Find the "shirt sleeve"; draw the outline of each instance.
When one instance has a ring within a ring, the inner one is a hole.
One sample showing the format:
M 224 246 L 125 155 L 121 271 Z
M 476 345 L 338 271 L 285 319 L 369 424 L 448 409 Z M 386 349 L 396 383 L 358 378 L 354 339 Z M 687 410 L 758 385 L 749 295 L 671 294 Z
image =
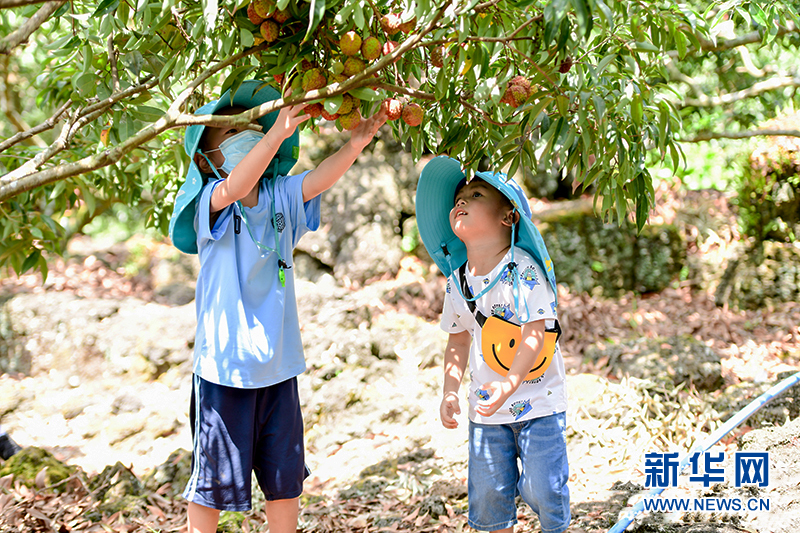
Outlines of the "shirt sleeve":
M 440 324 L 440 328 L 447 333 L 459 333 L 468 329 L 463 325 L 460 314 L 457 312 L 454 300 L 454 294 L 451 289 L 452 289 L 451 278 L 448 278 L 447 281 L 443 307 Z
M 233 212 L 233 203 L 220 211 L 218 216 L 212 228 L 211 224 L 210 201 L 214 190 L 223 180 L 213 180 L 206 184 L 202 190 L 197 202 L 195 218 L 195 230 L 197 234 L 198 250 L 209 241 L 216 241 L 225 233 Z
M 321 220 L 321 195 L 318 195 L 307 202 L 303 202 L 303 182 L 309 171 L 300 174 L 291 176 L 286 176 L 282 178 L 282 192 L 289 208 L 289 212 L 292 220 L 292 247 L 295 248 L 301 236 L 310 231 L 315 231 L 319 228 Z

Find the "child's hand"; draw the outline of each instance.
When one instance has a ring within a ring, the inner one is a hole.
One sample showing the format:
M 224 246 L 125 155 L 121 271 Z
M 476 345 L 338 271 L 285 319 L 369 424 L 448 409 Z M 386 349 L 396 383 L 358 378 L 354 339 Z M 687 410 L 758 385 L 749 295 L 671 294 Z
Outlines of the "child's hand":
M 310 118 L 310 115 L 299 115 L 305 107 L 304 103 L 299 105 L 285 107 L 280 109 L 279 114 L 275 122 L 269 132 L 279 137 L 281 141 L 291 136 L 297 127 Z
M 377 131 L 386 121 L 388 117 L 382 105 L 380 110 L 371 117 L 367 119 L 362 119 L 358 126 L 352 130 L 350 142 L 359 152 L 365 148 L 373 138 Z
M 509 381 L 503 381 L 496 381 L 483 384 L 481 388 L 489 394 L 489 398 L 484 400 L 479 400 L 475 411 L 482 416 L 489 417 L 499 410 L 514 391 L 515 389 Z
M 453 415 L 461 413 L 459 405 L 457 392 L 447 392 L 443 398 L 440 407 L 440 416 L 442 423 L 445 428 L 452 429 L 458 427 L 458 423 Z

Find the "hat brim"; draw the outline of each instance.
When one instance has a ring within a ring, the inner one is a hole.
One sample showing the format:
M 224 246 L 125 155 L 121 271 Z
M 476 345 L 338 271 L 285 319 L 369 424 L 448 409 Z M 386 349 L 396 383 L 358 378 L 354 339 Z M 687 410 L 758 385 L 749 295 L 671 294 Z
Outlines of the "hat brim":
M 446 156 L 438 156 L 427 163 L 421 173 L 418 181 L 415 202 L 417 225 L 420 236 L 427 251 L 439 269 L 449 277 L 453 270 L 458 269 L 467 259 L 466 248 L 462 241 L 454 234 L 450 225 L 449 215 L 454 205 L 453 201 L 456 189 L 465 176 L 460 163 L 456 160 Z
M 183 252 L 193 254 L 197 253 L 196 234 L 194 229 L 195 201 L 207 179 L 194 162 L 194 155 L 197 151 L 205 125 L 193 125 L 186 128 L 184 149 L 190 158 L 189 169 L 177 196 L 169 228 L 170 237 L 174 245 Z M 226 91 L 219 99 L 208 103 L 197 110 L 195 115 L 213 114 L 221 109 L 232 106 L 239 106 L 249 109 L 280 98 L 280 93 L 265 82 L 257 80 L 245 80 L 231 97 L 231 90 Z M 296 163 L 299 152 L 299 129 L 295 130 L 281 145 L 276 154 L 261 177 L 270 178 L 274 175 L 288 175 Z M 275 111 L 257 119 L 265 135 L 277 119 L 279 111 Z
M 438 156 L 426 164 L 422 171 L 418 182 L 415 202 L 418 231 L 426 249 L 440 270 L 448 277 L 467 260 L 466 246 L 452 231 L 449 216 L 454 204 L 454 196 L 457 187 L 466 177 L 458 161 L 446 156 Z M 553 265 L 543 239 L 531 218 L 531 211 L 523 190 L 502 173 L 478 172 L 476 176 L 491 185 L 507 197 L 520 213 L 520 221 L 517 225 L 515 244 L 529 253 L 539 263 L 557 297 L 556 281 Z

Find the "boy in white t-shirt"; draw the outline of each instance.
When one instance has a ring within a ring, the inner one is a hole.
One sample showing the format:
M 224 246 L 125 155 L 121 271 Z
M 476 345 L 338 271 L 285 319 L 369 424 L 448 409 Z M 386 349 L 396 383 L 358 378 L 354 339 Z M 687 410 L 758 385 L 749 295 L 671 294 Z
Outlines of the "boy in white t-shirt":
M 552 263 L 539 233 L 533 224 L 526 196 L 519 186 L 505 175 L 480 171 L 468 182 L 458 162 L 447 157 L 436 157 L 423 168 L 417 191 L 417 222 L 424 245 L 448 279 L 441 328 L 450 334 L 445 353 L 445 373 L 440 415 L 445 428 L 458 427 L 454 415 L 460 413 L 458 390 L 468 362 L 470 367 L 469 404 L 469 525 L 478 530 L 512 532 L 517 516 L 515 499 L 518 494 L 538 514 L 543 533 L 565 532 L 570 520 L 565 424 L 567 403 L 564 365 L 558 344 L 557 295 Z

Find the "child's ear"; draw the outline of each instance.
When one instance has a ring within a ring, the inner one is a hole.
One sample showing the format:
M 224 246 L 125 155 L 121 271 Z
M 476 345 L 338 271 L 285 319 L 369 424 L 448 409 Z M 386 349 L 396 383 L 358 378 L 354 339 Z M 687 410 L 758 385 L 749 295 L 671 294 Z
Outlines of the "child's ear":
M 503 224 L 510 227 L 515 224 L 519 221 L 520 216 L 519 212 L 515 209 L 510 209 L 506 214 L 503 219 Z
M 197 165 L 201 172 L 206 173 L 211 173 L 212 170 L 206 158 L 204 157 L 199 153 L 195 153 L 194 160 L 195 164 Z

